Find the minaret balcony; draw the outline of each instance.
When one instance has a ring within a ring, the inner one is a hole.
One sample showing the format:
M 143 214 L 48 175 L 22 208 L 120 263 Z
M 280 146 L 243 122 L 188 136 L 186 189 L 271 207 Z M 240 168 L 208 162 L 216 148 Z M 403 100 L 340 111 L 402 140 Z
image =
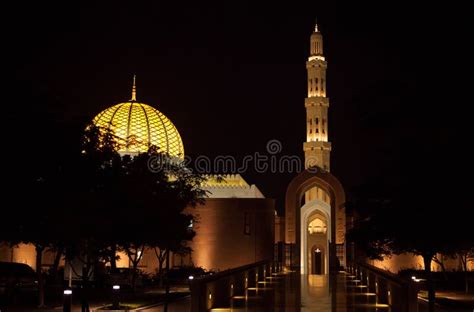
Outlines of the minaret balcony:
M 303 147 L 304 151 L 315 150 L 322 150 L 331 151 L 331 144 L 330 142 L 320 141 L 313 141 L 309 142 L 304 142 Z
M 306 68 L 309 69 L 313 67 L 321 67 L 326 69 L 327 67 L 327 63 L 326 61 L 322 59 L 316 58 L 311 59 L 311 56 L 306 63 Z M 316 57 L 315 55 L 314 57 Z
M 321 96 L 313 96 L 305 98 L 305 107 L 320 106 L 324 106 L 329 107 L 329 98 Z
M 325 61 L 325 57 L 321 55 L 312 55 L 308 58 L 308 62 L 315 60 Z

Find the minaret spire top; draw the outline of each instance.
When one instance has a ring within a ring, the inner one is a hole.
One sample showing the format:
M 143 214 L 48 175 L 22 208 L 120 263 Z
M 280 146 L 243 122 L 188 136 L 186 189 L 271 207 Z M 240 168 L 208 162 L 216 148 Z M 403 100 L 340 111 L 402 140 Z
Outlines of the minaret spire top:
M 132 94 L 131 101 L 136 101 L 136 76 L 134 73 L 133 79 Z
M 319 30 L 318 29 L 317 18 L 315 18 L 315 28 L 314 32 L 318 32 Z

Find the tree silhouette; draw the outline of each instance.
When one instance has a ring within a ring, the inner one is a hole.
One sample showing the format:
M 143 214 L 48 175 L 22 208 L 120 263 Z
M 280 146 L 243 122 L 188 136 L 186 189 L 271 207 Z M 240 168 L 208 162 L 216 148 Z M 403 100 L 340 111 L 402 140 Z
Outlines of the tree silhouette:
M 46 249 L 62 250 L 68 266 L 73 259 L 83 262 L 82 282 L 83 286 L 83 309 L 88 310 L 88 288 L 91 275 L 97 265 L 106 261 L 113 262 L 116 256 L 116 251 L 122 249 L 128 254 L 132 262 L 134 271 L 133 284 L 136 280 L 137 267 L 145 247 L 153 248 L 158 247 L 168 251 L 182 250 L 195 233 L 188 227 L 194 216 L 184 211 L 188 207 L 192 207 L 204 200 L 205 193 L 200 187 L 205 178 L 194 173 L 152 146 L 147 153 L 121 157 L 116 151 L 120 145 L 114 133 L 108 129 L 102 129 L 92 125 L 88 125 L 84 134 L 73 136 L 81 139 L 81 144 L 71 144 L 74 140 L 67 141 L 65 145 L 56 147 L 61 153 L 61 157 L 34 168 L 36 173 L 23 181 L 21 190 L 15 190 L 27 195 L 16 199 L 16 206 L 27 206 L 31 200 L 37 205 L 27 213 L 20 209 L 13 209 L 11 221 L 0 229 L 0 239 L 14 245 L 20 243 L 30 243 L 34 245 L 37 252 L 36 262 L 37 268 L 39 296 L 38 305 L 44 307 L 44 287 L 42 271 L 42 256 Z M 157 160 L 161 161 L 163 168 L 159 170 L 151 164 Z

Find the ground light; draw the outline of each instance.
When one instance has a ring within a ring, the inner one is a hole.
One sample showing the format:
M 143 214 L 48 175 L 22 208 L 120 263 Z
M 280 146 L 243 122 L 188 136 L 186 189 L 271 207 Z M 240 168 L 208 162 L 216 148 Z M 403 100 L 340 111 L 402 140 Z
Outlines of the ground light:
M 63 292 L 64 297 L 63 308 L 63 312 L 71 312 L 72 300 L 72 290 L 70 289 L 65 289 Z
M 119 309 L 119 303 L 120 285 L 113 285 L 112 290 L 112 309 Z

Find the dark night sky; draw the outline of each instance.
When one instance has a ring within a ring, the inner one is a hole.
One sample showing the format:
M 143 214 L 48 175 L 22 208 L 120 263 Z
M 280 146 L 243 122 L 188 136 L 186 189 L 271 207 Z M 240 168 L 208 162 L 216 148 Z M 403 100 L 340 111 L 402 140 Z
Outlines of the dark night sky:
M 330 99 L 330 139 L 333 143 L 332 171 L 349 190 L 377 175 L 402 155 L 398 145 L 403 137 L 396 134 L 404 124 L 398 119 L 403 112 L 417 116 L 431 104 L 433 109 L 437 104 L 426 99 L 420 101 L 422 76 L 435 58 L 429 53 L 437 47 L 439 38 L 449 40 L 441 28 L 433 32 L 434 16 L 430 16 L 431 7 L 404 2 L 360 2 L 312 1 L 252 2 L 238 1 L 204 2 L 154 1 L 153 4 L 106 4 L 66 6 L 58 4 L 47 6 L 44 1 L 25 8 L 15 7 L 7 20 L 11 22 L 9 62 L 14 68 L 13 91 L 19 105 L 9 105 L 7 113 L 9 121 L 40 116 L 63 120 L 66 125 L 90 119 L 104 108 L 129 99 L 132 73 L 138 74 L 138 99 L 157 108 L 173 121 L 183 137 L 186 153 L 190 155 L 234 155 L 238 157 L 257 151 L 264 152 L 267 140 L 278 139 L 284 144 L 282 153 L 303 156 L 302 143 L 305 138 L 305 119 L 304 100 L 306 89 L 305 62 L 308 56 L 310 35 L 317 17 L 325 42 L 325 54 L 328 61 L 328 92 Z M 251 183 L 256 183 L 265 195 L 281 200 L 291 175 L 259 175 L 249 172 L 243 176 Z M 34 133 L 41 135 L 41 125 Z M 36 98 L 47 99 L 43 101 L 28 100 Z M 427 117 L 422 123 L 431 123 Z

